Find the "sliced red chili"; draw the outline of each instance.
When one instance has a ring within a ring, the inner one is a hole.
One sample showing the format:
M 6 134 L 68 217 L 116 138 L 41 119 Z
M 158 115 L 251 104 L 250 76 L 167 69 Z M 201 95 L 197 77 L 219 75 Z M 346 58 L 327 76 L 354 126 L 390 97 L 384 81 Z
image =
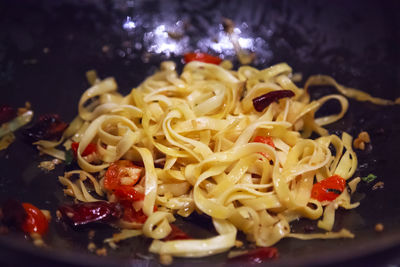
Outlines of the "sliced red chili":
M 30 128 L 24 131 L 25 135 L 33 141 L 42 140 L 50 140 L 59 139 L 62 135 L 64 131 L 68 126 L 68 124 L 64 122 L 60 119 L 59 115 L 55 114 L 45 114 L 40 116 L 37 122 Z
M 193 53 L 188 53 L 184 55 L 184 59 L 185 63 L 188 63 L 192 61 L 197 61 L 214 64 L 218 65 L 219 64 L 222 62 L 222 59 L 218 57 L 205 53 L 197 53 L 191 52 Z
M 147 220 L 147 216 L 144 214 L 142 209 L 141 209 L 137 211 L 133 208 L 132 203 L 128 201 L 123 201 L 120 203 L 124 206 L 123 220 L 130 222 L 133 222 L 143 224 Z
M 272 138 L 268 136 L 264 137 L 266 136 L 257 136 L 254 138 L 254 142 L 257 142 L 267 144 L 272 147 L 275 148 L 275 146 Z M 270 157 L 267 153 L 263 152 L 261 152 L 259 153 L 268 159 L 270 159 Z
M 139 201 L 144 199 L 144 194 L 136 190 L 131 186 L 120 186 L 114 190 L 114 193 L 116 197 L 120 200 Z
M 279 100 L 279 99 L 289 97 L 293 97 L 295 94 L 290 90 L 278 90 L 276 91 L 272 91 L 260 96 L 253 99 L 253 105 L 256 110 L 256 111 L 261 112 L 272 103 Z
M 0 125 L 4 123 L 8 122 L 15 118 L 17 115 L 17 110 L 7 105 L 3 105 L 1 106 L 0 107 Z
M 87 147 L 86 147 L 82 153 L 82 156 L 87 156 L 91 154 L 96 152 L 97 151 L 97 147 L 96 144 L 92 143 L 89 143 Z M 71 144 L 71 148 L 74 154 L 75 158 L 77 157 L 77 151 L 79 146 L 79 142 L 74 142 Z
M 278 250 L 274 247 L 261 247 L 263 248 L 258 248 L 251 250 L 244 254 L 231 258 L 230 261 L 237 261 L 244 262 L 247 264 L 259 264 L 269 260 L 275 259 L 279 257 L 279 255 Z
M 257 142 L 267 144 L 274 148 L 275 148 L 275 146 L 272 138 L 268 136 L 257 136 L 254 138 L 254 142 Z
M 132 185 L 136 184 L 139 180 L 141 175 L 141 170 L 143 169 L 135 165 L 130 161 L 126 160 L 120 160 L 111 164 L 108 168 L 105 175 L 104 184 L 105 189 L 109 190 L 111 191 L 116 189 L 121 186 L 121 178 L 125 177 L 129 177 L 134 180 L 133 181 Z
M 23 206 L 26 212 L 27 216 L 24 222 L 21 227 L 24 232 L 29 234 L 33 233 L 37 233 L 41 235 L 45 234 L 47 232 L 48 228 L 48 222 L 45 216 L 42 212 L 42 211 L 33 205 L 29 203 L 22 203 Z
M 331 201 L 337 198 L 344 190 L 346 186 L 346 180 L 341 177 L 338 175 L 333 175 L 313 185 L 313 187 L 311 193 L 311 197 L 319 201 Z
M 75 226 L 84 225 L 95 222 L 107 223 L 120 218 L 122 215 L 122 211 L 118 203 L 114 203 L 103 201 L 98 201 L 94 202 L 89 202 L 73 204 L 66 204 L 58 208 L 62 216 L 61 219 Z
M 148 217 L 144 213 L 142 209 L 138 210 L 136 210 L 133 206 L 131 201 L 120 201 L 120 202 L 124 209 L 123 218 L 123 220 L 130 222 L 138 223 L 142 224 L 146 221 Z M 154 206 L 153 210 L 154 212 L 157 211 L 157 206 Z
M 179 240 L 192 239 L 192 237 L 191 237 L 177 226 L 173 224 L 170 225 L 172 229 L 170 234 L 162 240 L 165 240 L 163 241 Z

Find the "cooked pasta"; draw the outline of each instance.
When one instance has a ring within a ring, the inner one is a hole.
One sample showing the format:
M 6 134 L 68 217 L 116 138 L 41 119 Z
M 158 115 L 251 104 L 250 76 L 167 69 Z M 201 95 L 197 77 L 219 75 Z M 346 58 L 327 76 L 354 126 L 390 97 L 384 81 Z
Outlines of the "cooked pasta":
M 348 100 L 342 95 L 381 104 L 382 101 L 353 89 L 345 88 L 328 76 L 312 76 L 301 89 L 292 80 L 292 69 L 285 62 L 262 70 L 243 65 L 236 71 L 224 68 L 225 64 L 217 65 L 194 61 L 185 65 L 183 71 L 179 76 L 173 62 L 163 62 L 159 70 L 124 97 L 117 92 L 117 84 L 113 78 L 99 80 L 91 74 L 92 85 L 82 96 L 79 103 L 79 115 L 71 124 L 59 142 L 40 141 L 36 143 L 42 152 L 63 158 L 56 146 L 62 144 L 69 150 L 72 142 L 78 142 L 77 159 L 80 169 L 67 173 L 58 179 L 65 187 L 65 193 L 81 202 L 91 202 L 103 199 L 112 202 L 118 201 L 112 191 L 105 189 L 105 173 L 113 163 L 122 160 L 142 163 L 140 180 L 136 184 L 128 174 L 120 182 L 132 186 L 135 190 L 144 194 L 144 199 L 132 203 L 136 211 L 141 209 L 147 218 L 144 223 L 127 221 L 122 218 L 117 225 L 125 230 L 105 242 L 113 242 L 139 235 L 154 239 L 149 249 L 152 253 L 182 257 L 202 257 L 226 251 L 235 245 L 237 231 L 245 232 L 248 240 L 259 246 L 270 246 L 285 238 L 311 239 L 316 238 L 352 238 L 353 234 L 348 229 L 332 232 L 335 219 L 335 211 L 340 207 L 347 209 L 356 208 L 360 203 L 351 203 L 351 195 L 356 189 L 360 178 L 351 179 L 357 167 L 357 158 L 352 148 L 352 137 L 344 132 L 341 136 L 331 135 L 322 126 L 340 120 L 348 109 Z M 189 217 L 194 211 L 210 217 L 218 235 L 207 239 L 163 240 L 171 231 L 171 224 L 177 216 Z M 339 191 L 334 199 L 321 201 L 311 196 L 313 185 L 335 175 L 339 176 L 348 181 L 346 187 L 351 189 Z M 294 95 L 271 103 L 261 112 L 256 111 L 253 105 L 253 99 L 261 95 L 280 90 L 290 90 Z M 322 232 L 313 234 L 291 233 L 290 223 L 300 218 L 317 220 Z M 311 86 L 325 84 L 335 86 L 341 94 L 328 95 L 316 100 L 311 100 L 308 92 Z M 342 110 L 337 114 L 316 118 L 315 113 L 329 100 L 337 101 Z M 96 154 L 83 156 L 85 148 L 92 143 L 96 145 Z M 267 137 L 270 143 L 256 141 L 259 136 Z M 315 139 L 309 139 L 313 132 L 321 136 Z

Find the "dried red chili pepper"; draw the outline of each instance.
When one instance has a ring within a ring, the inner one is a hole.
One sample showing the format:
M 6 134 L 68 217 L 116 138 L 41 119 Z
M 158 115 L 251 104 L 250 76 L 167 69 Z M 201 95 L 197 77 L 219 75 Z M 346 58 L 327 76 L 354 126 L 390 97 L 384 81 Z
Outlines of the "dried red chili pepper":
M 1 106 L 0 107 L 0 125 L 7 122 L 12 120 L 13 119 L 17 116 L 17 110 L 7 105 L 3 105 Z
M 37 122 L 30 128 L 25 131 L 25 135 L 29 138 L 34 141 L 41 140 L 50 140 L 59 139 L 62 135 L 64 131 L 68 126 L 68 124 L 61 120 L 58 114 L 45 114 L 40 116 Z
M 260 96 L 253 99 L 253 105 L 256 110 L 256 111 L 261 112 L 273 102 L 277 101 L 282 98 L 291 97 L 295 95 L 292 90 L 279 90 L 275 91 L 272 91 Z
M 72 224 L 74 226 L 84 225 L 95 222 L 107 223 L 120 218 L 122 215 L 122 211 L 120 205 L 117 203 L 112 203 L 104 201 L 98 201 L 92 202 L 81 203 L 69 205 L 64 205 L 58 208 L 62 216 L 62 220 Z

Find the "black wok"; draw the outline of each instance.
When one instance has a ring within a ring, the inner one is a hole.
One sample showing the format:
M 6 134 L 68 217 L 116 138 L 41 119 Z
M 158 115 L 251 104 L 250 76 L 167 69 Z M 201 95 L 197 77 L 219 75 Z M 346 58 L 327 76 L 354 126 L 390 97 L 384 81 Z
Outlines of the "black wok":
M 115 76 L 121 92 L 125 94 L 155 70 L 162 60 L 171 59 L 180 64 L 182 54 L 195 50 L 217 54 L 238 63 L 231 46 L 221 34 L 223 17 L 230 18 L 235 22 L 242 38 L 242 44 L 256 54 L 254 66 L 265 67 L 275 63 L 286 62 L 297 72 L 301 72 L 305 78 L 312 74 L 329 74 L 343 84 L 364 90 L 376 96 L 393 99 L 400 97 L 400 20 L 398 15 L 400 8 L 399 1 L 149 1 L 121 0 L 111 1 L 1 1 L 0 6 L 0 76 L 1 104 L 23 106 L 25 101 L 30 101 L 36 114 L 56 113 L 69 122 L 76 114 L 79 97 L 88 86 L 84 73 L 90 69 L 96 69 L 101 77 Z M 362 204 L 355 210 L 339 212 L 335 229 L 346 227 L 357 235 L 354 239 L 300 241 L 286 238 L 277 244 L 281 257 L 268 265 L 335 265 L 339 264 L 380 266 L 400 263 L 400 215 L 399 172 L 397 168 L 400 163 L 400 106 L 381 106 L 350 100 L 350 109 L 344 119 L 327 128 L 333 132 L 347 131 L 354 136 L 363 130 L 370 132 L 372 143 L 365 151 L 358 151 L 359 165 L 356 175 L 365 176 L 373 172 L 384 185 L 384 189 L 372 190 L 372 184 L 362 183 L 354 199 Z M 70 231 L 53 221 L 46 239 L 50 248 L 42 249 L 36 248 L 19 233 L 14 232 L 0 236 L 0 265 L 94 265 L 99 266 L 120 265 L 158 266 L 157 260 L 140 259 L 140 255 L 147 255 L 148 240 L 141 238 L 125 241 L 119 250 L 110 250 L 107 257 L 98 257 L 87 252 L 88 230 Z M 16 141 L 6 151 L 0 151 L 0 202 L 10 197 L 32 203 L 53 213 L 65 198 L 56 177 L 65 171 L 61 164 L 53 172 L 45 172 L 36 167 L 45 157 L 39 156 L 34 147 L 27 143 L 19 130 Z M 204 237 L 210 234 L 210 222 L 195 216 L 188 222 L 178 222 L 188 231 Z M 208 258 L 177 260 L 176 264 L 188 265 L 201 264 L 223 265 L 227 262 L 226 253 Z M 95 241 L 100 247 L 102 238 L 111 235 L 114 230 L 97 225 Z M 377 223 L 383 223 L 386 229 L 381 233 L 376 233 L 373 226 Z M 313 91 L 316 96 L 330 89 L 317 87 Z M 296 228 L 301 229 L 303 222 L 299 222 Z

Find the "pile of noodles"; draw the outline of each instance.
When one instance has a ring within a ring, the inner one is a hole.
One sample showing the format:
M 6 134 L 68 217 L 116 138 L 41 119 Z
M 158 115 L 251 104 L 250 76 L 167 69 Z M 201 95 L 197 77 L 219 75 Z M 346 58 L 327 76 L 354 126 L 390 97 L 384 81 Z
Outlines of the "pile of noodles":
M 149 249 L 153 253 L 184 257 L 200 257 L 227 251 L 235 245 L 237 230 L 244 232 L 249 240 L 259 246 L 270 246 L 287 237 L 303 239 L 324 238 L 352 238 L 353 234 L 345 229 L 332 233 L 337 208 L 353 209 L 360 203 L 351 203 L 350 196 L 355 190 L 360 178 L 348 181 L 349 190 L 345 190 L 332 202 L 320 202 L 310 197 L 313 184 L 335 174 L 347 179 L 351 178 L 357 168 L 357 158 L 352 149 L 352 137 L 344 132 L 342 136 L 330 135 L 323 126 L 341 119 L 348 108 L 348 101 L 343 95 L 363 101 L 368 100 L 378 104 L 393 104 L 353 89 L 343 87 L 327 76 L 314 76 L 307 81 L 304 88 L 298 88 L 292 80 L 292 70 L 285 62 L 262 70 L 244 66 L 235 71 L 216 65 L 199 62 L 186 64 L 181 75 L 176 72 L 174 62 L 163 62 L 159 71 L 148 78 L 127 96 L 117 94 L 117 84 L 113 78 L 98 80 L 92 72 L 88 75 L 93 84 L 82 96 L 79 103 L 79 116 L 71 123 L 60 142 L 40 141 L 36 143 L 42 152 L 64 159 L 64 152 L 55 148 L 62 143 L 68 150 L 72 142 L 80 142 L 77 160 L 81 169 L 67 173 L 58 179 L 66 188 L 64 192 L 79 201 L 87 202 L 105 199 L 116 201 L 103 187 L 104 172 L 110 164 L 120 159 L 144 163 L 144 175 L 141 181 L 135 188 L 145 194 L 144 200 L 136 204 L 135 209 L 142 208 L 148 219 L 143 225 L 121 221 L 119 225 L 123 231 L 106 241 L 114 242 L 134 236 L 141 235 L 154 239 Z M 166 241 L 161 240 L 171 232 L 170 224 L 179 216 L 187 217 L 194 212 L 205 214 L 211 218 L 218 235 L 213 238 Z M 253 106 L 252 99 L 269 92 L 282 89 L 294 91 L 295 97 L 282 99 L 269 105 L 263 112 L 257 112 Z M 291 233 L 290 222 L 300 218 L 318 220 L 318 227 L 325 230 L 321 233 L 306 234 Z M 311 101 L 308 93 L 309 85 L 333 85 L 342 94 L 333 94 Z M 341 105 L 341 111 L 337 114 L 315 118 L 315 113 L 330 99 Z M 80 155 L 89 143 L 97 143 L 97 155 L 95 160 Z M 272 138 L 275 148 L 266 144 L 253 142 L 255 136 L 268 136 Z M 309 139 L 312 131 L 322 136 L 314 140 Z

